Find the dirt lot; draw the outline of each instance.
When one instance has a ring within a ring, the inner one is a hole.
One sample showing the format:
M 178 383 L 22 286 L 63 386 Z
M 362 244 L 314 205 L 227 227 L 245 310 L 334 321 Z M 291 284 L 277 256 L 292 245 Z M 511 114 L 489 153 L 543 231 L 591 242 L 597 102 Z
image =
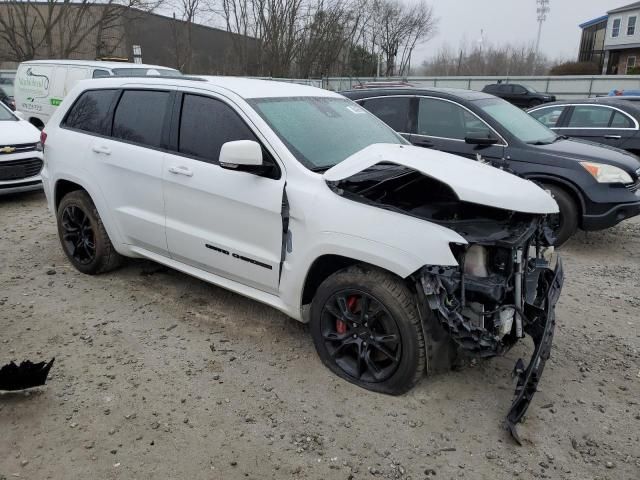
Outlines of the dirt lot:
M 526 445 L 517 448 L 501 425 L 512 398 L 511 368 L 518 356 L 529 357 L 531 345 L 522 343 L 505 357 L 485 361 L 461 371 L 424 379 L 410 394 L 396 398 L 369 393 L 338 379 L 322 366 L 315 353 L 307 327 L 257 303 L 147 261 L 131 261 L 118 272 L 91 278 L 71 269 L 59 246 L 54 221 L 46 208 L 43 194 L 0 197 L 0 360 L 57 358 L 47 387 L 29 394 L 0 395 L 0 478 L 57 479 L 169 479 L 302 478 L 306 479 L 425 478 L 513 479 L 522 478 L 639 480 L 640 474 L 640 221 L 629 221 L 610 231 L 578 236 L 564 249 L 566 283 L 559 305 L 555 349 L 525 423 L 519 428 Z

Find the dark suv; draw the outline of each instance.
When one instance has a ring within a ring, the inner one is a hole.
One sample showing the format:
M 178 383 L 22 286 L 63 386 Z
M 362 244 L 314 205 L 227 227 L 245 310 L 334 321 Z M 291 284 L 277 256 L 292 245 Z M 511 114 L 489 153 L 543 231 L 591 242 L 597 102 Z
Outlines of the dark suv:
M 554 226 L 558 245 L 562 244 L 579 228 L 586 230 L 605 229 L 640 213 L 640 160 L 635 156 L 620 150 L 581 140 L 573 140 L 556 134 L 523 111 L 496 97 L 480 92 L 451 89 L 375 89 L 341 92 L 373 113 L 415 145 L 444 151 L 488 162 L 540 183 L 552 193 L 560 208 L 560 215 Z
M 499 83 L 501 84 L 491 84 L 484 87 L 482 91 L 494 95 L 522 108 L 531 108 L 546 103 L 556 101 L 556 97 L 552 95 L 541 93 L 526 85 Z

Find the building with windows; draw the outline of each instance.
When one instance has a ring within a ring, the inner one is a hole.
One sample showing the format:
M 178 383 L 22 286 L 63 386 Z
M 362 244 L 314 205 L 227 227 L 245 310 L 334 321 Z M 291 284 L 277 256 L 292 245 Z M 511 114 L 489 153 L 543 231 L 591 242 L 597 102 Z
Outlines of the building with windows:
M 606 15 L 581 24 L 582 34 L 578 61 L 595 63 L 600 67 L 602 74 L 621 75 L 636 73 L 640 73 L 640 1 L 608 11 Z
M 598 65 L 599 69 L 602 70 L 604 65 L 605 51 L 605 41 L 608 16 L 604 16 L 588 21 L 580 25 L 582 32 L 578 62 L 590 62 Z

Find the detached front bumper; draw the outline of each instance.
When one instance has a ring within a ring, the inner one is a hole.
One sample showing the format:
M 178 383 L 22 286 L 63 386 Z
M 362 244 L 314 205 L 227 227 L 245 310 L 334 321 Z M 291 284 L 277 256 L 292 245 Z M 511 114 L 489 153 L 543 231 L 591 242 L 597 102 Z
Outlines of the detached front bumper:
M 525 369 L 523 359 L 518 360 L 514 368 L 514 376 L 518 377 L 515 397 L 507 416 L 506 425 L 515 441 L 522 445 L 515 425 L 521 421 L 529 406 L 535 393 L 546 363 L 550 356 L 555 328 L 555 307 L 559 298 L 563 283 L 564 275 L 561 259 L 559 257 L 554 270 L 548 269 L 544 272 L 542 281 L 546 282 L 546 300 L 544 306 L 538 307 L 529 304 L 525 305 L 525 314 L 530 321 L 525 327 L 525 332 L 531 336 L 534 342 L 535 349 L 530 361 Z

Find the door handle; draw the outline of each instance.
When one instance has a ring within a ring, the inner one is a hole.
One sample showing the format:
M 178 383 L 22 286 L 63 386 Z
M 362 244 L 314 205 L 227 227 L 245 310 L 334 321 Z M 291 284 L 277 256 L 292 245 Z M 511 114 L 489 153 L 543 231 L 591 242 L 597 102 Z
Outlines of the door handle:
M 183 175 L 188 177 L 192 177 L 194 172 L 190 169 L 184 166 L 172 166 L 168 169 L 170 173 L 179 175 Z
M 109 155 L 111 154 L 111 150 L 108 147 L 104 146 L 93 146 L 92 149 L 92 151 L 98 154 Z
M 623 138 L 619 135 L 605 135 L 604 138 L 607 139 L 615 139 L 617 140 Z

